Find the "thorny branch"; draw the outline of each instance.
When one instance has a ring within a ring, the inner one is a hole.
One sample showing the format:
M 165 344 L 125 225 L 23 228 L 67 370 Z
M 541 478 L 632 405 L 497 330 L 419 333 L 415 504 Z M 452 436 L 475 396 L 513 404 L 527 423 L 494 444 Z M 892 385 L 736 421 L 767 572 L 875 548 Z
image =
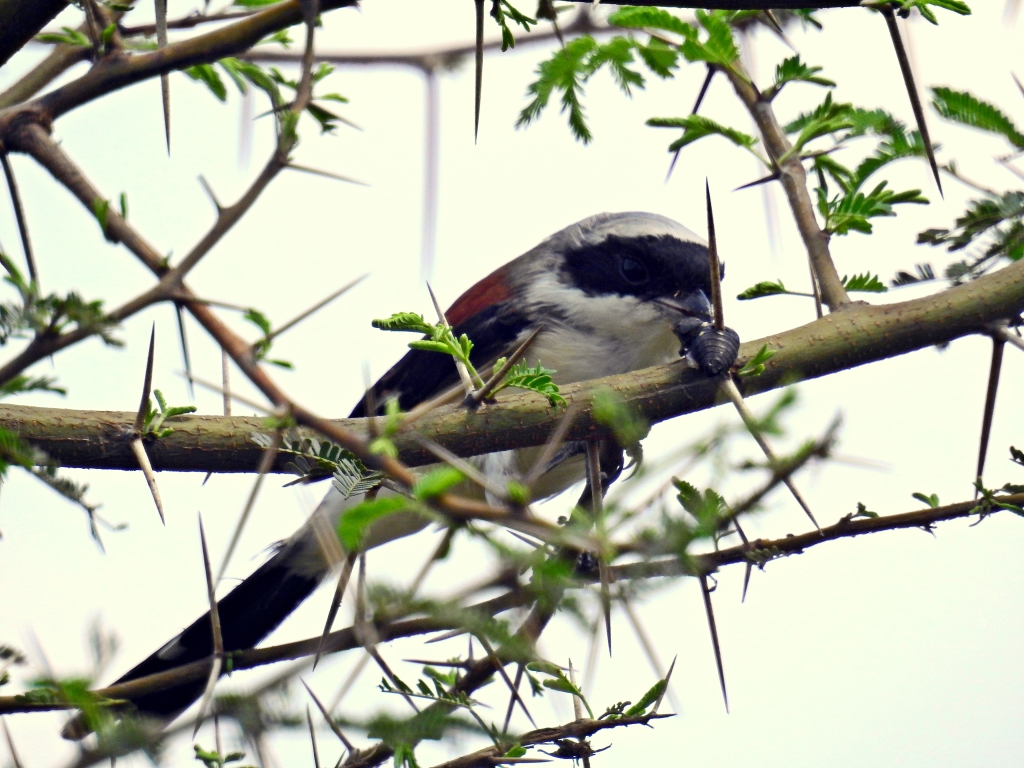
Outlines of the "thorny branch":
M 706 575 L 730 565 L 752 562 L 760 567 L 775 559 L 801 553 L 827 542 L 874 533 L 907 529 L 931 530 L 938 522 L 995 514 L 999 508 L 987 509 L 976 500 L 879 517 L 859 518 L 847 515 L 834 524 L 821 529 L 771 540 L 758 539 L 746 544 L 690 556 L 687 563 L 676 557 L 609 567 L 610 574 L 616 582 L 650 578 Z M 206 678 L 211 664 L 207 658 L 174 669 L 94 691 L 98 697 L 112 699 L 136 697 Z M 321 636 L 281 645 L 230 653 L 233 670 L 251 669 L 273 663 L 316 655 L 321 643 Z M 381 641 L 459 628 L 458 622 L 423 617 L 374 623 L 374 629 Z M 493 615 L 529 604 L 531 597 L 521 590 L 512 591 L 465 609 L 484 615 Z M 21 696 L 0 697 L 0 714 L 68 709 L 69 705 L 57 703 L 34 703 Z M 363 647 L 353 625 L 326 635 L 325 653 L 336 653 Z M 538 623 L 528 619 L 519 632 L 524 636 L 539 636 Z M 1024 505 L 1024 493 L 999 496 L 1002 503 Z M 581 586 L 597 582 L 596 574 L 577 574 Z M 481 660 L 481 671 L 492 672 L 490 657 Z M 469 690 L 467 681 L 461 689 Z M 475 672 L 467 676 L 475 679 Z

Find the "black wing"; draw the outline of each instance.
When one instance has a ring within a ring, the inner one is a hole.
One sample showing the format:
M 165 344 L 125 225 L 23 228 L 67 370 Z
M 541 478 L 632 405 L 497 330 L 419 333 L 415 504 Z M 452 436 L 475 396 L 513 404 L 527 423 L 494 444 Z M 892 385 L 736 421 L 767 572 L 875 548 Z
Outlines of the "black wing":
M 371 390 L 377 413 L 382 415 L 386 400 L 396 397 L 402 410 L 407 411 L 437 395 L 457 383 L 458 376 L 453 359 L 450 355 L 411 349 L 406 355 L 378 380 Z M 515 343 L 527 328 L 526 318 L 516 310 L 511 302 L 503 302 L 484 309 L 452 328 L 457 338 L 465 333 L 475 345 L 470 354 L 470 360 L 477 369 L 499 357 L 512 351 Z M 367 417 L 366 405 L 367 399 L 363 397 L 350 414 L 351 418 Z

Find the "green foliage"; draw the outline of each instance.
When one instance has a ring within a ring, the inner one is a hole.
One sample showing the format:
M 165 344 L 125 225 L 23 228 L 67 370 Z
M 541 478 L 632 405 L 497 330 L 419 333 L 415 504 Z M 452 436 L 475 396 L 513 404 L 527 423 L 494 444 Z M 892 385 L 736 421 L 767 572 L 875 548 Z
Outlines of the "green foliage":
M 182 70 L 184 74 L 196 81 L 203 82 L 218 100 L 225 102 L 227 98 L 227 88 L 212 64 L 203 63 L 188 67 Z
M 233 752 L 222 756 L 215 750 L 205 750 L 198 744 L 194 744 L 195 759 L 202 762 L 208 768 L 222 768 L 226 764 L 241 761 L 245 756 L 245 752 Z
M 925 263 L 919 263 L 914 266 L 914 273 L 910 273 L 902 270 L 897 271 L 896 275 L 891 282 L 891 287 L 897 287 L 922 282 L 931 281 L 937 279 L 931 264 Z
M 974 483 L 978 504 L 971 510 L 971 514 L 978 514 L 982 519 L 993 512 L 1002 509 L 1024 517 L 1024 507 L 999 499 L 1000 495 L 1012 494 L 1022 492 L 1022 486 L 1007 484 L 1003 488 L 992 489 L 986 488 L 982 483 L 981 478 L 977 478 Z
M 936 26 L 939 22 L 929 6 L 951 11 L 960 15 L 971 15 L 971 10 L 967 4 L 958 0 L 893 0 L 893 4 L 899 9 L 898 13 L 905 15 L 915 8 L 920 12 L 923 17 Z
M 381 330 L 422 333 L 426 338 L 408 343 L 411 349 L 449 354 L 465 365 L 471 377 L 478 388 L 484 385 L 470 359 L 473 344 L 465 333 L 456 339 L 452 327 L 442 324 L 435 325 L 425 321 L 422 315 L 406 312 L 392 314 L 389 318 L 372 320 L 372 326 Z
M 508 372 L 504 378 L 492 391 L 492 396 L 506 388 L 518 388 L 536 392 L 547 397 L 552 406 L 566 405 L 566 400 L 561 396 L 558 386 L 552 381 L 552 374 L 557 371 L 545 368 L 539 364 L 532 368 L 524 361 L 518 361 Z M 494 363 L 492 375 L 497 375 L 506 362 L 506 358 L 500 358 Z
M 529 32 L 532 25 L 537 25 L 537 20 L 524 14 L 517 9 L 507 0 L 493 0 L 490 14 L 501 28 L 502 38 L 502 45 L 501 50 L 504 52 L 515 47 L 515 38 L 508 24 L 508 20 L 521 26 L 525 32 Z
M 36 36 L 36 41 L 41 43 L 62 44 L 80 47 L 91 47 L 91 43 L 87 36 L 80 31 L 64 26 L 61 33 L 43 33 Z
M 585 85 L 594 74 L 607 65 L 616 83 L 626 96 L 631 95 L 632 87 L 643 88 L 645 83 L 643 76 L 629 66 L 635 62 L 635 53 L 654 74 L 664 78 L 670 76 L 678 57 L 677 50 L 660 42 L 644 45 L 631 36 L 615 37 L 605 43 L 599 43 L 587 34 L 568 41 L 547 60 L 541 63 L 536 71 L 537 79 L 527 87 L 532 100 L 521 112 L 516 123 L 517 127 L 526 126 L 540 117 L 555 92 L 561 92 L 562 113 L 568 113 L 569 127 L 576 139 L 587 144 L 594 138 L 588 126 L 581 100 Z
M 880 281 L 877 275 L 873 275 L 869 273 L 856 274 L 851 277 L 843 276 L 842 283 L 846 290 L 852 292 L 865 292 L 878 293 L 887 292 L 888 288 Z
M 937 87 L 932 89 L 933 97 L 933 105 L 938 113 L 946 118 L 975 128 L 1002 136 L 1017 149 L 1024 149 L 1024 136 L 1010 119 L 996 106 L 980 99 L 968 92 L 956 91 L 946 87 Z
M 99 300 L 88 302 L 73 291 L 62 297 L 55 294 L 40 296 L 38 286 L 33 282 L 26 281 L 20 272 L 7 257 L 0 253 L 0 260 L 8 272 L 3 281 L 16 288 L 21 302 L 0 302 L 0 346 L 6 345 L 9 340 L 27 338 L 30 334 L 39 337 L 55 337 L 71 330 L 97 334 L 107 345 L 120 347 L 123 343 L 112 335 L 117 326 L 116 322 L 109 320 L 103 311 L 103 302 Z
M 255 325 L 264 335 L 253 344 L 253 354 L 256 361 L 270 364 L 290 370 L 294 368 L 291 362 L 279 359 L 272 359 L 267 356 L 272 348 L 273 337 L 271 324 L 268 318 L 261 312 L 254 308 L 247 308 L 243 314 L 243 318 Z
M 295 139 L 296 116 L 287 109 L 289 105 L 282 94 L 281 87 L 297 92 L 298 82 L 285 76 L 275 66 L 264 70 L 259 65 L 232 57 L 225 57 L 214 64 L 200 64 L 184 68 L 183 72 L 192 79 L 205 85 L 216 98 L 223 102 L 227 100 L 227 88 L 217 68 L 227 74 L 242 95 L 246 94 L 250 85 L 264 92 L 270 98 L 272 111 L 279 118 L 282 134 Z M 336 93 L 316 94 L 316 86 L 335 70 L 333 66 L 322 62 L 310 75 L 314 94 L 305 110 L 318 124 L 322 133 L 334 133 L 339 123 L 351 124 L 346 119 L 327 108 L 322 102 L 347 103 L 348 99 Z M 285 29 L 263 42 L 290 43 Z
M 774 99 L 786 84 L 796 82 L 804 82 L 826 87 L 835 87 L 835 82 L 817 75 L 824 69 L 822 67 L 810 66 L 802 62 L 798 54 L 784 60 L 776 67 L 774 84 L 765 91 L 764 96 L 769 100 Z
M 861 518 L 870 519 L 874 519 L 879 517 L 878 513 L 867 509 L 866 505 L 861 502 L 857 502 L 857 507 L 856 512 L 847 514 L 843 519 L 850 520 Z
M 667 680 L 663 679 L 656 682 L 641 698 L 637 703 L 625 710 L 624 716 L 629 717 L 635 717 L 644 715 L 647 709 L 662 697 L 667 687 Z
M 742 301 L 755 299 L 775 295 L 804 295 L 802 294 L 796 294 L 786 289 L 781 279 L 775 282 L 769 281 L 762 281 L 746 289 L 737 295 L 737 299 Z
M 610 15 L 608 19 L 609 24 L 622 28 L 667 31 L 685 37 L 690 34 L 692 29 L 690 25 L 664 9 L 655 7 L 627 7 L 619 9 Z
M 677 490 L 677 499 L 682 507 L 695 519 L 696 525 L 693 531 L 693 538 L 705 538 L 712 537 L 717 533 L 723 516 L 729 511 L 724 498 L 713 489 L 707 488 L 702 494 L 694 485 L 679 479 L 674 479 L 673 484 Z
M 594 396 L 592 404 L 592 415 L 595 421 L 611 429 L 618 444 L 624 448 L 637 444 L 643 438 L 648 434 L 650 428 L 648 423 L 637 413 L 636 409 L 627 405 L 618 393 L 610 389 L 600 389 Z
M 730 22 L 735 16 L 735 12 L 721 11 L 706 11 L 698 9 L 695 14 L 698 22 L 706 34 L 703 39 L 697 28 L 689 24 L 684 34 L 685 39 L 679 49 L 689 62 L 702 61 L 726 70 L 732 70 L 739 58 L 739 50 L 733 37 Z
M 920 492 L 916 492 L 912 494 L 913 498 L 920 501 L 933 509 L 940 506 L 939 498 L 937 494 L 933 494 L 927 495 Z
M 142 430 L 142 434 L 148 438 L 157 439 L 165 437 L 173 433 L 175 429 L 168 427 L 163 427 L 164 421 L 186 414 L 193 413 L 197 410 L 196 406 L 168 406 L 166 401 L 160 390 L 154 390 L 153 395 L 157 402 L 159 409 L 154 408 L 151 400 L 147 400 L 147 407 Z
M 418 478 L 412 489 L 412 494 L 415 499 L 422 501 L 426 501 L 447 492 L 460 483 L 465 479 L 461 472 L 451 466 L 443 466 Z
M 552 664 L 533 662 L 527 665 L 527 670 L 544 675 L 547 679 L 542 680 L 542 687 L 548 689 L 576 696 L 586 708 L 590 718 L 594 720 L 594 714 L 582 691 L 573 683 L 569 679 L 560 668 Z
M 740 378 L 752 377 L 760 375 L 765 371 L 765 363 L 775 355 L 775 351 L 770 349 L 765 343 L 753 357 L 744 364 L 737 374 Z
M 418 509 L 409 499 L 401 496 L 387 496 L 363 502 L 345 511 L 342 515 L 338 523 L 337 531 L 340 541 L 347 552 L 354 552 L 360 549 L 366 533 L 370 525 L 381 518 L 401 511 Z
M 997 195 L 989 195 L 984 198 L 970 201 L 964 214 L 957 218 L 952 229 L 930 229 L 919 233 L 917 242 L 937 246 L 944 246 L 951 252 L 962 250 L 971 245 L 987 241 L 974 263 L 967 266 L 966 274 L 949 274 L 957 282 L 965 276 L 972 276 L 987 262 L 998 257 L 1005 257 L 1015 262 L 1024 256 L 1024 191 L 1008 191 Z
M 699 115 L 694 114 L 681 118 L 649 118 L 646 124 L 652 127 L 683 128 L 683 135 L 670 144 L 669 151 L 674 152 L 700 139 L 714 135 L 722 136 L 737 146 L 751 151 L 757 158 L 762 159 L 753 149 L 758 140 L 753 136 L 723 125 L 709 118 Z

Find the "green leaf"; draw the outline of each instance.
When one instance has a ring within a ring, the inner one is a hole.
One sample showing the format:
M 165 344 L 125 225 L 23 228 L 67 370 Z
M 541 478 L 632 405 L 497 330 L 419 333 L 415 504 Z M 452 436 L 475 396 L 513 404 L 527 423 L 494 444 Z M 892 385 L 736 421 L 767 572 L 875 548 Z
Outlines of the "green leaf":
M 502 52 L 515 47 L 515 39 L 506 19 L 511 19 L 513 23 L 520 25 L 526 32 L 530 31 L 532 25 L 537 25 L 537 20 L 525 15 L 513 6 L 506 0 L 500 0 L 492 3 L 491 15 L 500 26 L 502 34 Z
M 775 295 L 788 295 L 792 293 L 784 286 L 781 280 L 775 282 L 769 281 L 762 281 L 746 289 L 737 295 L 737 299 L 742 301 L 755 299 Z
M 94 216 L 97 220 L 105 237 L 107 237 L 107 222 L 110 204 L 109 200 L 96 198 L 93 202 L 92 211 Z
M 908 12 L 914 8 L 918 9 L 922 16 L 930 22 L 937 25 L 938 21 L 936 17 L 929 6 L 940 8 L 951 11 L 960 15 L 971 15 L 971 10 L 967 4 L 958 0 L 895 0 L 903 13 Z
M 91 43 L 87 36 L 77 30 L 67 27 L 62 27 L 63 33 L 44 33 L 37 35 L 35 39 L 39 42 L 44 43 L 64 44 L 81 47 L 91 47 Z
M 388 496 L 369 501 L 365 501 L 345 511 L 338 522 L 337 533 L 344 548 L 347 552 L 354 552 L 359 550 L 369 527 L 379 519 L 404 510 L 415 509 L 410 500 L 400 496 Z
M 919 492 L 912 493 L 913 498 L 920 501 L 933 509 L 939 507 L 940 503 L 938 495 L 933 493 L 929 495 Z
M 543 680 L 543 686 L 549 689 L 573 695 L 579 698 L 585 707 L 592 720 L 594 716 L 589 704 L 578 687 L 571 682 L 567 677 L 559 671 L 559 675 L 552 679 Z
M 637 412 L 635 408 L 629 407 L 618 393 L 613 390 L 604 388 L 595 393 L 592 403 L 592 416 L 595 421 L 611 429 L 619 445 L 626 447 L 636 444 L 648 434 L 650 428 L 647 422 Z
M 127 220 L 128 216 L 128 202 L 126 193 L 122 192 L 119 197 L 119 206 L 121 215 L 123 219 Z
M 426 322 L 422 315 L 408 312 L 394 313 L 391 317 L 384 319 L 376 319 L 372 321 L 372 327 L 386 331 L 405 331 L 421 333 L 431 335 L 437 327 Z
M 946 87 L 932 88 L 934 108 L 945 118 L 976 128 L 1003 136 L 1016 148 L 1024 150 L 1024 136 L 1010 119 L 995 105 L 981 100 L 967 92 L 956 91 Z
M 734 40 L 729 22 L 729 13 L 721 11 L 706 11 L 699 9 L 695 12 L 697 20 L 707 33 L 707 38 L 702 42 L 699 38 L 697 31 L 690 27 L 680 49 L 686 59 L 691 62 L 702 61 L 730 70 L 739 57 L 739 51 Z
M 263 334 L 265 336 L 270 334 L 272 326 L 268 318 L 261 312 L 254 308 L 247 308 L 241 317 L 257 326 Z
M 776 68 L 774 85 L 765 92 L 765 97 L 772 100 L 786 84 L 793 82 L 805 82 L 826 87 L 835 87 L 835 82 L 817 75 L 824 68 L 815 66 L 809 66 L 802 62 L 798 54 L 781 62 Z
M 547 106 L 552 95 L 557 91 L 561 92 L 562 114 L 567 112 L 570 129 L 576 139 L 585 144 L 592 140 L 592 135 L 586 123 L 584 110 L 580 100 L 583 90 L 583 84 L 591 73 L 587 67 L 587 59 L 598 47 L 597 42 L 587 34 L 568 41 L 546 61 L 540 63 L 536 71 L 537 79 L 528 86 L 528 94 L 534 97 L 521 112 L 516 123 L 516 128 L 527 126 L 539 117 Z
M 743 367 L 739 370 L 737 375 L 741 377 L 750 377 L 757 376 L 764 372 L 765 368 L 765 363 L 775 355 L 775 351 L 770 349 L 766 343 L 760 349 L 752 358 L 745 363 Z
M 419 478 L 412 488 L 412 496 L 418 500 L 425 501 L 436 497 L 446 492 L 463 481 L 465 477 L 461 472 L 451 466 L 443 466 Z
M 964 214 L 957 218 L 953 229 L 930 229 L 919 234 L 917 242 L 936 246 L 945 245 L 949 251 L 959 251 L 981 240 L 987 240 L 982 256 L 982 260 L 1003 256 L 1015 262 L 1024 256 L 1024 191 L 1009 191 L 999 195 L 970 201 Z
M 663 694 L 667 687 L 667 680 L 659 680 L 646 692 L 637 703 L 626 709 L 623 715 L 626 717 L 634 717 L 644 715 L 647 708 L 657 701 Z
M 702 494 L 694 485 L 674 477 L 673 484 L 677 490 L 677 499 L 683 508 L 697 520 L 697 527 L 693 533 L 694 537 L 704 537 L 713 536 L 717 531 L 719 522 L 722 516 L 727 510 L 727 506 L 723 498 L 715 490 L 708 488 Z
M 184 74 L 196 81 L 204 83 L 217 99 L 223 102 L 226 101 L 227 91 L 224 83 L 214 68 L 212 64 L 198 64 L 183 69 Z
M 666 31 L 686 37 L 696 33 L 692 26 L 662 8 L 650 7 L 623 7 L 611 14 L 607 20 L 610 25 L 622 28 L 637 29 L 653 29 Z
M 875 519 L 879 517 L 878 513 L 868 510 L 862 502 L 857 502 L 857 511 L 854 513 L 850 513 L 849 519 L 865 518 L 870 519 Z
M 842 279 L 842 284 L 847 291 L 853 291 L 879 293 L 887 292 L 888 288 L 878 279 L 877 275 L 873 275 L 869 273 L 856 274 L 851 277 L 844 276 Z
M 723 125 L 709 118 L 699 115 L 690 115 L 682 118 L 652 118 L 646 121 L 646 125 L 654 127 L 683 128 L 683 135 L 669 146 L 669 151 L 673 152 L 687 145 L 707 136 L 718 135 L 727 139 L 735 145 L 749 150 L 753 148 L 757 141 L 755 137 L 732 128 Z
M 506 388 L 518 388 L 536 392 L 547 397 L 551 406 L 565 405 L 566 401 L 561 395 L 558 386 L 552 381 L 552 375 L 555 371 L 545 368 L 539 364 L 533 368 L 529 367 L 524 361 L 520 361 L 507 373 L 505 379 L 494 389 L 494 394 Z
M 417 340 L 408 343 L 409 348 L 417 350 L 447 354 L 451 354 L 451 348 L 447 343 L 430 340 Z

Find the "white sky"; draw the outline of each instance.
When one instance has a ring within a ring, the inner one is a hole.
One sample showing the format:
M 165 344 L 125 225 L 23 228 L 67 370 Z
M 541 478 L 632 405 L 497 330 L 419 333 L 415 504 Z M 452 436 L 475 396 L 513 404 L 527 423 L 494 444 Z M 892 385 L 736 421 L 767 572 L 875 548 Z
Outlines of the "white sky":
M 755 573 L 746 604 L 739 603 L 743 569 L 726 569 L 715 594 L 732 714 L 723 711 L 698 587 L 686 580 L 655 593 L 639 610 L 663 663 L 680 655 L 673 681 L 681 713 L 655 727 L 597 736 L 595 746 L 616 745 L 600 763 L 676 759 L 696 764 L 816 766 L 1018 766 L 1024 683 L 1017 646 L 1024 627 L 1019 553 L 1024 540 L 1021 521 L 1005 513 L 972 528 L 965 522 L 942 524 L 936 534 L 908 531 L 828 544 Z M 770 245 L 762 191 L 729 192 L 762 173 L 747 155 L 714 138 L 684 150 L 670 184 L 663 183 L 673 132 L 645 128 L 646 117 L 685 115 L 704 75 L 695 67 L 626 101 L 602 73 L 587 88 L 586 104 L 596 140 L 590 148 L 575 144 L 555 108 L 526 131 L 512 129 L 542 49 L 526 48 L 486 59 L 480 141 L 472 141 L 472 67 L 441 77 L 440 213 L 433 284 L 443 303 L 496 267 L 572 221 L 602 210 L 651 210 L 704 232 L 703 181 L 711 178 L 721 249 L 728 264 L 727 298 L 759 280 L 781 278 L 791 289 L 806 290 L 806 260 L 780 193 L 770 188 L 782 238 Z M 329 85 L 352 100 L 342 112 L 364 129 L 321 139 L 306 125 L 297 161 L 370 182 L 364 188 L 298 174 L 283 175 L 188 280 L 199 295 L 258 307 L 279 323 L 367 270 L 372 279 L 280 341 L 276 350 L 298 370 L 274 374 L 300 402 L 326 415 L 344 416 L 362 391 L 362 363 L 379 375 L 401 354 L 404 340 L 371 330 L 369 319 L 398 310 L 429 310 L 419 273 L 424 81 L 415 70 L 340 69 Z M 141 475 L 80 472 L 107 519 L 130 528 L 105 535 L 105 556 L 90 542 L 81 513 L 35 482 L 13 472 L 0 500 L 0 641 L 32 650 L 35 636 L 59 675 L 88 670 L 86 629 L 96 615 L 121 636 L 122 649 L 101 682 L 108 683 L 192 621 L 206 603 L 195 518 L 202 509 L 214 557 L 223 551 L 252 479 L 161 474 L 168 524 L 161 528 Z M 945 503 L 970 497 L 990 348 L 986 339 L 964 339 L 941 352 L 932 349 L 799 386 L 801 404 L 781 449 L 820 432 L 836 413 L 844 417 L 840 451 L 882 465 L 834 464 L 798 478 L 821 523 L 833 522 L 861 501 L 882 514 L 915 509 L 912 492 L 937 493 Z M 172 75 L 173 155 L 166 158 L 157 81 L 130 88 L 60 119 L 54 134 L 108 198 L 127 191 L 131 221 L 159 249 L 181 257 L 213 221 L 210 206 L 195 178 L 202 173 L 225 202 L 240 194 L 271 148 L 270 123 L 258 121 L 249 165 L 239 160 L 240 98 L 233 91 L 226 107 L 182 75 Z M 14 158 L 45 288 L 104 298 L 112 307 L 150 285 L 150 277 L 125 250 L 103 242 L 92 217 L 24 156 Z M 922 83 L 972 90 L 1024 121 L 1024 103 L 1009 74 L 1023 71 L 1018 27 L 1002 25 L 1002 2 L 987 2 L 966 20 L 941 13 L 940 28 L 917 20 L 908 27 Z M 129 410 L 137 404 L 150 324 L 158 324 L 156 384 L 175 403 L 187 402 L 171 311 L 163 306 L 128 321 L 121 352 L 90 341 L 55 358 L 52 371 L 70 390 L 66 407 Z M 825 33 L 791 32 L 803 58 L 840 83 L 836 98 L 911 116 L 882 19 L 854 8 L 821 14 Z M 402 50 L 469 41 L 473 27 L 471 3 L 367 0 L 363 9 L 328 14 L 322 47 L 340 50 Z M 918 230 L 952 223 L 968 193 L 949 179 L 944 200 L 879 223 L 872 239 L 853 234 L 832 244 L 840 274 L 871 271 L 887 279 L 921 260 L 945 266 L 945 254 L 913 246 Z M 276 480 L 262 494 L 231 571 L 238 578 L 254 567 L 266 545 L 291 533 L 316 501 L 320 489 L 280 489 Z M 591 701 L 596 709 L 640 695 L 655 679 L 623 615 L 615 615 L 615 657 L 602 652 Z M 1021 481 L 1021 470 L 1007 463 L 1007 445 L 1020 443 L 1022 410 L 1013 386 L 1024 370 L 1019 352 L 1007 350 L 986 479 L 992 484 Z M 1002 189 L 1015 182 L 990 159 L 1006 146 L 931 117 L 934 138 L 968 175 Z M 729 324 L 750 340 L 812 320 L 807 300 L 783 297 L 725 306 Z M 7 718 L 26 767 L 65 765 L 75 749 L 56 738 L 61 716 L 20 715 Z M 649 457 L 686 442 L 734 414 L 721 409 L 657 426 L 646 443 Z M 371 576 L 396 579 L 416 569 L 433 544 L 416 539 L 370 557 Z M 755 535 L 776 536 L 808 527 L 792 500 L 777 493 L 768 512 L 747 524 Z M 330 596 L 323 590 L 270 638 L 274 643 L 318 634 Z M 583 665 L 589 641 L 565 620 L 544 635 L 542 649 Z M 750 127 L 723 79 L 713 84 L 702 112 L 742 130 Z M 891 183 L 939 200 L 924 162 L 894 166 Z M 769 35 L 759 35 L 751 71 L 761 84 L 788 51 Z M 197 325 L 189 324 L 197 374 L 218 377 L 220 355 Z M 310 765 L 305 733 L 274 740 L 274 765 Z M 309 681 L 329 700 L 355 657 L 326 662 Z M 383 705 L 367 673 L 341 711 L 354 716 Z M 823 95 L 812 86 L 794 86 L 776 102 L 788 118 Z M 439 590 L 485 562 L 469 551 L 429 582 Z M 570 718 L 569 701 L 535 702 L 531 710 L 545 725 Z M 20 253 L 12 214 L 0 206 L 0 240 L 13 256 Z M 0 71 L 3 88 L 43 52 L 33 48 Z M 472 747 L 430 744 L 419 753 L 425 766 Z M 168 765 L 193 765 L 191 746 L 182 741 L 169 748 Z M 383 649 L 390 661 L 423 652 L 404 642 Z M 199 392 L 200 412 L 219 413 L 220 396 Z M 872 301 L 898 301 L 938 288 L 903 289 Z M 319 738 L 325 762 L 338 756 L 329 732 Z M 249 686 L 265 674 L 237 675 L 228 685 Z M 458 654 L 461 641 L 429 653 Z M 171 0 L 172 17 L 193 6 Z

